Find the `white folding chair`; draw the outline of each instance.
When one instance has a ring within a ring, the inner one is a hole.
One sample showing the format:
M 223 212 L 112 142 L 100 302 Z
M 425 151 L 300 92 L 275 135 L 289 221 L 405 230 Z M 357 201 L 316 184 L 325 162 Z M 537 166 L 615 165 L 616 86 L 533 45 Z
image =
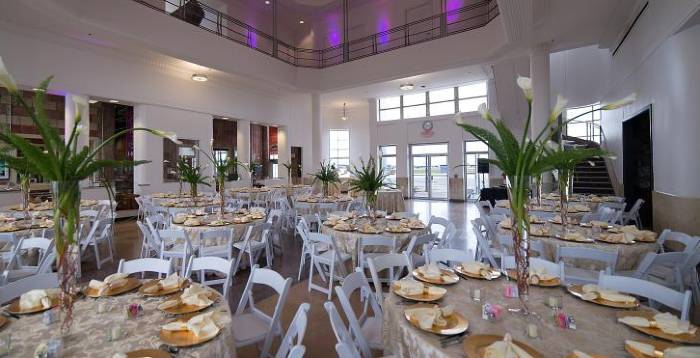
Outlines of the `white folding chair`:
M 639 228 L 641 228 L 641 220 L 639 212 L 641 208 L 645 201 L 640 198 L 634 203 L 630 210 L 622 213 L 620 220 L 622 225 L 626 225 L 632 222 Z
M 481 216 L 485 216 L 490 214 L 493 208 L 493 207 L 490 201 L 486 200 L 485 201 L 481 201 L 477 202 L 477 209 L 478 209 Z
M 407 270 L 409 276 L 413 270 L 413 266 L 407 256 L 403 254 L 391 253 L 367 259 L 373 284 L 375 288 L 377 302 L 383 303 L 383 291 L 382 282 L 388 282 L 390 289 L 394 281 L 399 278 L 404 270 Z M 385 270 L 388 270 L 388 279 L 380 279 L 380 273 Z
M 34 237 L 21 239 L 16 246 L 11 258 L 5 267 L 0 284 L 3 285 L 16 280 L 41 273 L 45 273 L 41 269 L 50 271 L 50 267 L 44 263 L 50 256 L 54 249 L 54 243 L 53 239 L 49 239 Z M 31 265 L 24 262 L 24 256 L 31 250 L 37 251 L 37 256 L 36 265 Z
M 358 214 L 362 214 L 366 213 L 366 206 L 363 199 L 355 199 L 354 200 L 350 202 L 348 206 L 347 205 L 346 213 L 350 213 L 354 211 Z
M 173 269 L 172 259 L 146 258 L 138 258 L 140 259 L 126 260 L 122 259 L 120 260 L 117 272 L 127 274 L 152 272 L 158 274 L 158 278 L 161 275 L 167 276 L 171 274 Z
M 558 246 L 555 258 L 555 262 L 563 262 L 566 280 L 566 284 L 572 283 L 577 284 L 597 283 L 600 270 L 591 270 L 572 265 L 567 265 L 567 260 L 586 260 L 601 263 L 605 266 L 604 271 L 608 274 L 613 274 L 617 263 L 618 255 L 618 250 L 610 251 L 586 247 L 570 246 Z
M 477 250 L 476 261 L 488 263 L 492 267 L 497 268 L 501 266 L 495 257 L 501 258 L 502 254 L 499 250 L 491 246 L 491 244 L 487 238 L 483 234 L 480 228 L 482 221 L 478 218 L 473 220 L 472 221 L 472 228 L 475 235 L 477 239 Z
M 35 289 L 45 289 L 58 287 L 58 273 L 44 273 L 24 278 L 0 287 L 0 304 L 4 304 L 17 298 L 29 291 Z
M 351 334 L 346 327 L 333 302 L 328 301 L 324 303 L 324 308 L 328 313 L 330 322 L 338 343 L 335 346 L 339 358 L 361 358 L 360 353 Z M 360 332 L 355 334 L 363 334 Z
M 690 257 L 689 255 L 683 252 L 669 252 L 665 253 L 647 253 L 637 267 L 636 271 L 617 273 L 624 276 L 629 276 L 654 282 L 667 287 L 682 291 L 684 287 L 683 277 L 683 272 Z
M 669 246 L 676 246 L 681 245 L 683 249 L 679 251 L 689 254 L 694 253 L 700 244 L 700 238 L 689 235 L 681 232 L 665 229 L 659 236 L 656 242 L 657 246 L 659 252 L 663 253 L 667 251 Z M 676 248 L 680 249 L 680 247 L 673 247 Z
M 233 256 L 232 254 L 233 244 L 233 230 L 228 228 L 222 228 L 224 229 L 209 230 L 200 232 L 200 236 L 199 240 L 200 244 L 198 252 L 198 257 L 219 257 L 227 260 L 231 260 Z
M 264 223 L 259 223 L 248 227 L 247 226 L 243 241 L 240 241 L 233 244 L 233 247 L 238 251 L 234 265 L 233 275 L 235 276 L 240 268 L 245 255 L 248 259 L 250 266 L 256 264 L 262 253 L 265 252 L 266 256 L 267 267 L 271 267 L 268 253 L 268 245 L 266 239 L 263 235 L 263 231 L 270 228 L 270 224 Z M 255 240 L 255 238 L 260 238 L 260 241 Z
M 436 240 L 435 234 L 429 233 L 428 234 L 418 235 L 412 237 L 403 254 L 407 256 L 413 267 L 423 266 L 427 261 L 427 253 L 429 249 Z M 418 249 L 422 250 L 422 253 L 415 253 Z
M 327 294 L 329 301 L 332 297 L 333 283 L 335 280 L 342 281 L 346 275 L 347 271 L 345 265 L 346 262 L 351 260 L 351 256 L 338 250 L 334 240 L 331 236 L 323 234 L 316 234 L 311 244 L 309 273 L 308 284 L 308 292 L 314 289 Z M 322 279 L 328 282 L 328 288 L 323 287 L 313 283 L 314 267 Z
M 395 237 L 378 235 L 362 235 L 357 242 L 357 268 L 364 272 L 367 265 L 367 259 L 376 257 L 390 253 L 395 253 L 396 249 L 396 241 Z M 365 248 L 372 248 L 373 252 L 367 252 Z
M 284 278 L 278 273 L 269 269 L 260 268 L 256 265 L 252 267 L 250 275 L 231 323 L 231 327 L 246 327 L 242 329 L 233 329 L 235 347 L 240 347 L 263 342 L 260 351 L 260 357 L 268 357 L 270 346 L 274 338 L 283 334 L 280 319 L 287 297 L 288 292 L 292 282 L 291 278 Z M 253 296 L 253 285 L 264 285 L 274 290 L 278 296 L 273 315 L 269 316 L 255 306 Z
M 155 234 L 157 235 L 157 240 L 161 242 L 160 258 L 162 259 L 171 258 L 176 260 L 180 260 L 181 275 L 184 276 L 189 257 L 196 254 L 196 250 L 192 244 L 187 233 L 183 230 L 164 229 L 162 230 L 157 230 Z
M 672 289 L 653 282 L 631 277 L 607 275 L 601 272 L 599 278 L 598 285 L 604 288 L 608 288 L 646 298 L 651 301 L 657 302 L 674 309 L 680 312 L 680 318 L 686 322 L 689 318 L 689 313 L 691 302 L 691 292 L 688 290 L 681 292 Z
M 113 245 L 111 237 L 112 231 L 112 225 L 108 219 L 96 219 L 92 224 L 92 225 L 85 240 L 81 240 L 81 258 L 91 246 L 92 247 L 97 269 L 101 269 L 102 265 L 107 262 L 113 262 L 114 253 L 113 252 Z M 107 250 L 107 255 L 103 258 L 101 258 L 100 249 L 100 244 L 106 244 Z
M 432 233 L 437 235 L 438 239 L 437 243 L 436 243 L 438 247 L 446 247 L 449 245 L 452 238 L 457 232 L 455 225 L 448 220 L 447 219 L 435 216 L 432 216 L 429 221 L 428 228 Z
M 200 277 L 200 282 L 202 285 L 209 286 L 221 284 L 224 298 L 228 299 L 228 293 L 232 284 L 233 272 L 233 260 L 229 259 L 229 260 L 219 257 L 190 257 L 189 263 L 184 277 L 191 277 L 193 272 L 198 272 Z M 207 271 L 211 271 L 223 275 L 223 278 L 208 280 L 206 278 Z
M 156 254 L 154 255 L 159 258 L 160 254 L 161 244 L 156 239 L 147 225 L 142 222 L 138 221 L 136 223 L 139 229 L 142 240 L 141 252 L 140 257 L 142 258 L 147 257 L 151 257 L 152 254 Z
M 12 257 L 19 239 L 16 237 L 15 233 L 0 233 L 0 262 L 8 262 Z
M 382 314 L 381 307 L 377 301 L 376 296 L 371 294 L 371 289 L 364 274 L 356 271 L 350 274 L 343 280 L 342 285 L 335 288 L 336 293 L 340 302 L 354 337 L 355 342 L 365 357 L 371 357 L 371 349 L 383 349 L 382 334 Z M 356 292 L 359 294 L 361 299 L 364 298 L 364 304 L 360 316 L 356 315 L 349 298 Z M 362 297 L 365 293 L 367 297 Z M 370 308 L 372 312 L 370 316 Z
M 474 261 L 474 256 L 472 250 L 463 250 L 453 249 L 434 247 L 428 252 L 429 263 L 445 263 L 447 266 L 452 267 L 456 264 L 460 264 L 463 262 L 467 262 Z
M 299 307 L 285 335 L 282 339 L 279 347 L 274 358 L 284 358 L 299 357 L 303 356 L 304 351 L 304 347 L 302 344 L 305 334 L 307 325 L 308 317 L 307 317 L 310 306 L 308 303 L 302 303 Z M 299 348 L 296 347 L 301 347 L 301 352 L 298 352 Z

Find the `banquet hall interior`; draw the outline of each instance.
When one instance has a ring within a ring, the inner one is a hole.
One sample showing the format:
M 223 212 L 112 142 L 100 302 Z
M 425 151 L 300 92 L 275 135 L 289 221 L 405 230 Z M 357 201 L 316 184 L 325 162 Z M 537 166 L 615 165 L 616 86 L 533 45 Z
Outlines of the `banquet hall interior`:
M 511 357 L 700 357 L 700 159 L 700 0 L 0 0 L 0 357 Z

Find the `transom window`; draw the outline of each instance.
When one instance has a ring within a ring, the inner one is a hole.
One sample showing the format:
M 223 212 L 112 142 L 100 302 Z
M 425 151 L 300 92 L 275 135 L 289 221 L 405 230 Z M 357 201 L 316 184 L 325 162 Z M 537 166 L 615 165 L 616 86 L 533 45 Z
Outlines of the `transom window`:
M 330 161 L 335 164 L 341 177 L 345 177 L 349 175 L 348 170 L 350 163 L 349 130 L 344 129 L 342 130 L 330 130 L 330 136 L 329 134 L 330 141 L 329 146 L 330 150 L 329 157 Z
M 447 115 L 453 114 L 457 112 L 472 112 L 477 111 L 480 104 L 487 104 L 487 86 L 486 82 L 482 81 L 454 87 L 410 94 L 400 96 L 380 98 L 378 102 L 379 121 L 390 121 L 403 119 L 422 118 L 434 116 Z

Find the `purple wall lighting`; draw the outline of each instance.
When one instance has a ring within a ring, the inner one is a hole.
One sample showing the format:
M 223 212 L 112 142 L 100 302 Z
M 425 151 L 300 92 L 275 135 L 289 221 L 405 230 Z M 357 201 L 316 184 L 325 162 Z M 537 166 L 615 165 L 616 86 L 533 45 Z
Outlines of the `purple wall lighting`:
M 446 0 L 445 5 L 445 12 L 450 12 L 450 11 L 458 9 L 464 6 L 464 0 Z M 446 19 L 448 23 L 452 23 L 459 20 L 459 14 L 455 13 L 456 14 L 448 14 Z
M 332 47 L 341 44 L 342 40 L 341 22 L 340 18 L 338 14 L 330 14 L 326 17 L 325 21 L 327 25 L 327 37 L 328 45 Z
M 248 39 L 247 37 L 248 46 L 253 48 L 257 48 L 258 41 L 256 32 L 248 31 Z
M 390 29 L 390 23 L 387 14 L 382 14 L 379 18 L 377 24 L 377 32 L 380 33 L 386 31 Z M 377 37 L 378 44 L 383 45 L 388 43 L 390 39 L 390 35 L 388 34 L 382 34 Z

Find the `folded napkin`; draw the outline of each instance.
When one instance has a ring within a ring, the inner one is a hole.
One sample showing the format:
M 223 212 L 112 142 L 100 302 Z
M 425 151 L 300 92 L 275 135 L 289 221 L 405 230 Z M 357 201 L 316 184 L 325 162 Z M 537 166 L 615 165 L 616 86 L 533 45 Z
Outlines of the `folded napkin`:
M 186 226 L 197 226 L 201 225 L 201 221 L 199 219 L 193 218 L 189 218 L 185 220 L 183 224 Z
M 466 272 L 477 275 L 482 273 L 482 270 L 489 270 L 489 266 L 481 262 L 473 261 L 469 261 L 471 262 L 463 262 L 461 265 L 463 270 Z
M 49 290 L 41 289 L 35 289 L 27 292 L 21 295 L 20 298 L 19 305 L 21 310 L 28 310 L 33 309 L 38 307 L 42 307 L 46 309 L 51 307 L 51 298 Z
M 663 350 L 663 357 L 668 358 L 691 358 L 700 356 L 700 347 L 696 346 L 680 346 Z M 648 356 L 656 356 L 655 352 L 657 351 L 655 347 L 649 344 L 631 340 L 625 340 L 625 344 L 644 354 Z
M 215 312 L 211 312 L 197 315 L 185 322 L 179 321 L 170 322 L 162 327 L 163 330 L 174 331 L 191 331 L 198 337 L 207 337 L 216 333 L 219 329 L 213 316 Z
M 418 270 L 425 278 L 432 279 L 440 279 L 442 273 L 439 267 L 436 263 L 432 263 L 418 268 Z
M 608 301 L 624 303 L 633 303 L 637 300 L 635 298 L 629 295 L 623 294 L 613 290 L 605 289 L 601 288 L 594 284 L 587 284 L 582 287 L 583 294 L 582 297 L 587 300 L 593 300 L 597 298 L 604 299 Z
M 675 316 L 669 313 L 658 313 L 653 316 L 652 321 L 644 317 L 636 316 L 629 316 L 618 318 L 618 321 L 625 324 L 638 327 L 656 327 L 668 334 L 674 335 L 687 334 L 696 334 L 697 328 L 693 326 L 687 321 L 682 321 Z
M 105 292 L 111 288 L 115 288 L 123 285 L 127 283 L 127 280 L 128 274 L 120 273 L 116 273 L 108 276 L 102 281 L 92 279 L 89 283 L 89 288 L 93 289 L 98 290 L 98 295 L 102 295 Z
M 536 284 L 540 281 L 548 281 L 557 278 L 558 276 L 548 272 L 548 270 L 544 267 L 529 267 L 529 274 L 531 283 Z
M 577 231 L 572 231 L 574 232 L 568 232 L 564 235 L 564 239 L 566 240 L 573 241 L 587 241 L 587 239 L 582 233 Z
M 454 308 L 451 304 L 441 308 L 437 305 L 430 307 L 424 307 L 408 309 L 406 310 L 406 314 L 417 321 L 421 329 L 428 330 L 432 329 L 433 326 L 440 327 L 445 327 L 447 324 L 446 317 L 450 317 L 454 313 Z
M 419 295 L 423 293 L 424 289 L 424 284 L 420 282 L 414 280 L 408 279 L 403 279 L 405 280 L 400 280 L 396 283 L 399 287 L 400 293 L 404 295 Z
M 209 306 L 214 302 L 209 299 L 209 290 L 203 286 L 197 284 L 193 284 L 186 289 L 180 297 L 180 301 L 185 305 L 204 306 Z
M 533 357 L 517 345 L 513 343 L 511 335 L 506 333 L 503 340 L 495 342 L 484 349 L 483 358 L 531 358 Z
M 147 293 L 155 293 L 161 290 L 167 290 L 175 288 L 180 287 L 183 280 L 180 278 L 178 273 L 174 273 L 157 282 L 157 284 L 150 286 L 144 290 Z

